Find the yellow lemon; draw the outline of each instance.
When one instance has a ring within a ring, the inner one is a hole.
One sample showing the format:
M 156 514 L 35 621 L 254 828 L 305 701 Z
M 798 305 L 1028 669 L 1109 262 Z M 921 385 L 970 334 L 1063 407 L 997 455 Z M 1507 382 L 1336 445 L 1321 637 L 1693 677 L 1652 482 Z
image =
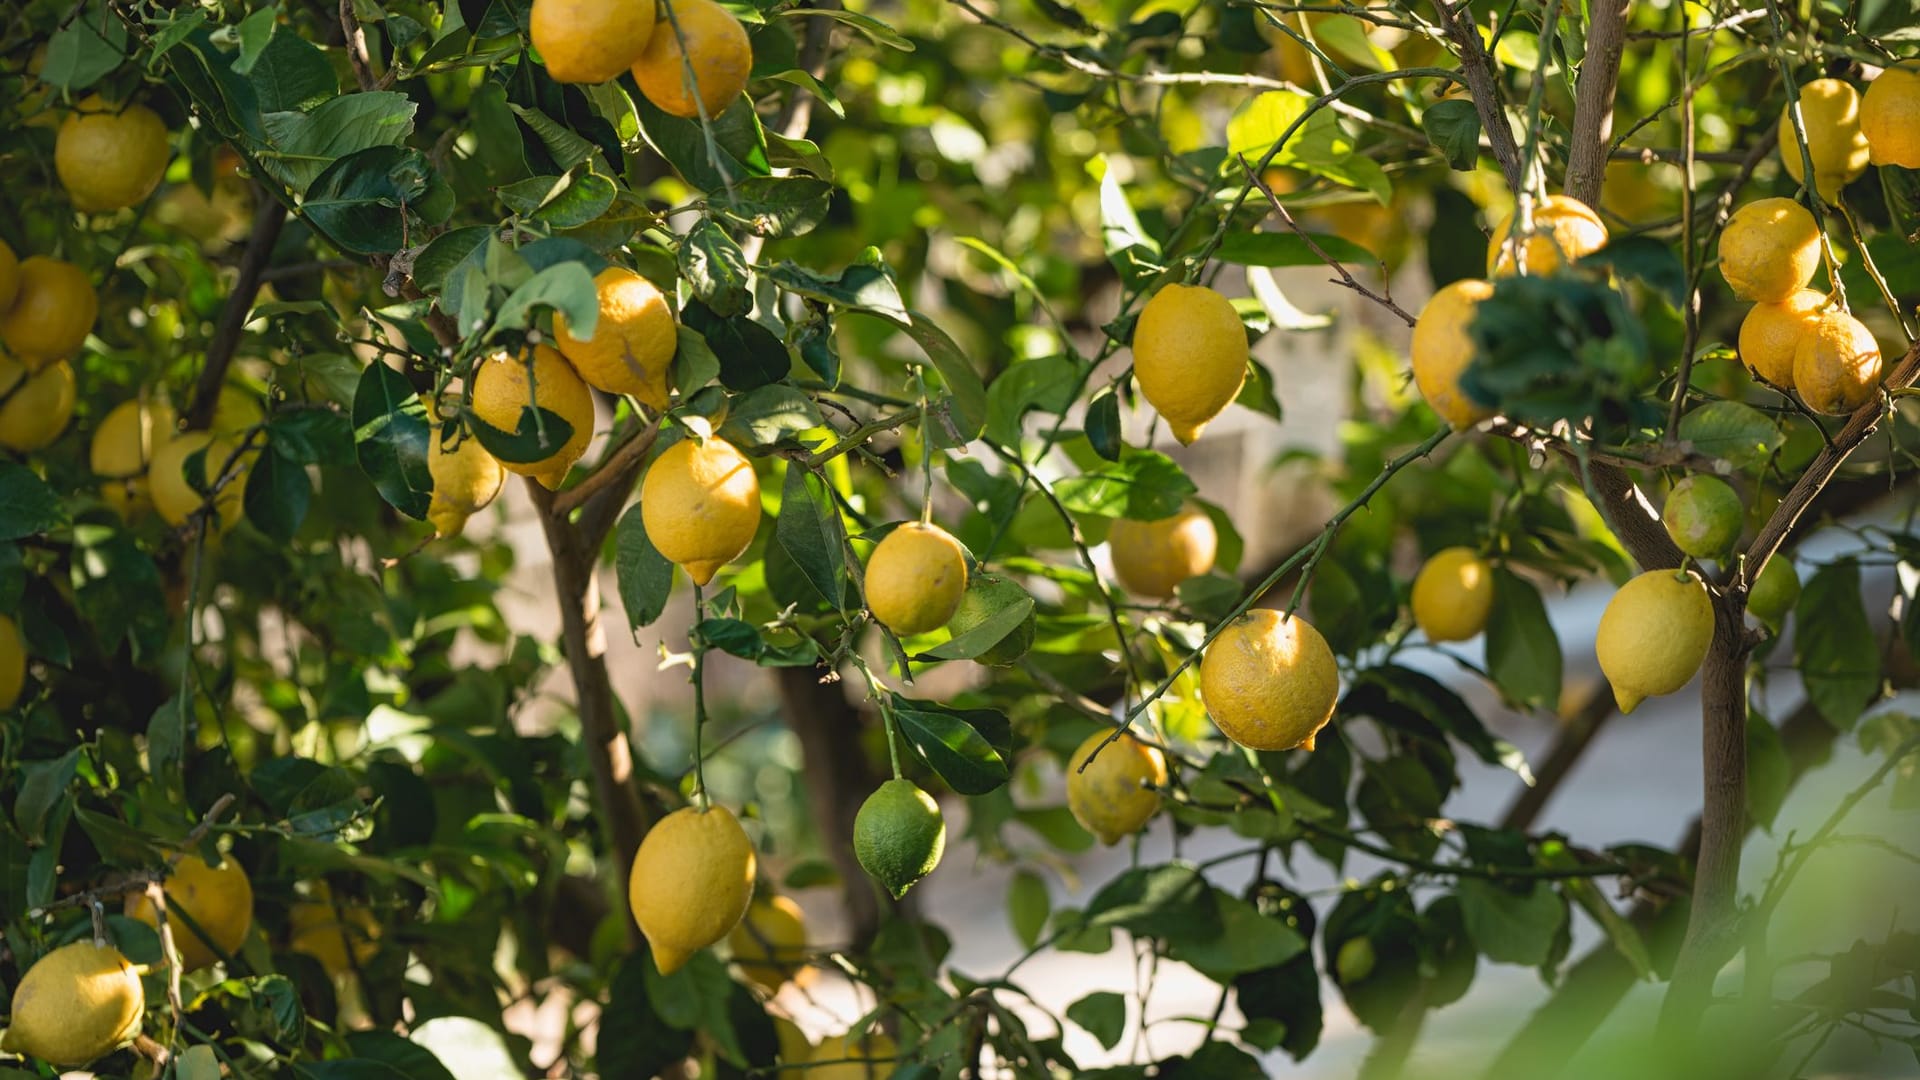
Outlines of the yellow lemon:
M 94 475 L 102 479 L 101 497 L 124 518 L 130 518 L 151 508 L 146 476 L 153 454 L 159 443 L 170 437 L 174 422 L 173 409 L 163 401 L 144 401 L 132 399 L 115 406 L 101 421 L 92 435 L 89 450 L 90 467 Z
M 1462 279 L 1441 288 L 1424 306 L 1413 329 L 1410 354 L 1415 383 L 1430 407 L 1455 429 L 1466 429 L 1495 415 L 1496 410 L 1480 406 L 1462 393 L 1458 382 L 1475 355 L 1468 331 L 1478 304 L 1492 295 L 1492 284 L 1478 279 Z
M 79 349 L 94 325 L 98 309 L 97 295 L 85 272 L 70 262 L 33 255 L 18 264 L 16 295 L 12 306 L 0 314 L 0 346 L 34 370 L 71 355 Z
M 1720 272 L 1736 297 L 1757 302 L 1780 302 L 1807 285 L 1820 263 L 1819 228 L 1809 210 L 1786 198 L 1766 198 L 1747 203 L 1733 213 L 1720 237 L 1718 247 Z
M 1314 736 L 1330 719 L 1338 699 L 1339 679 L 1334 655 L 1322 635 L 1301 617 L 1287 617 L 1274 609 L 1257 609 L 1247 612 L 1223 629 L 1208 647 L 1201 662 L 1201 690 L 1205 705 L 1216 726 L 1236 743 L 1257 750 L 1312 749 Z
M 258 395 L 239 385 L 227 384 L 222 387 L 216 399 L 215 408 L 208 429 L 215 436 L 238 435 L 265 422 L 265 414 Z
M 624 267 L 608 267 L 596 276 L 600 315 L 592 338 L 582 340 L 570 334 L 564 314 L 554 314 L 554 329 L 557 347 L 587 384 L 613 395 L 631 395 L 657 411 L 669 406 L 669 370 L 677 345 L 677 328 L 673 312 L 660 290 L 644 277 Z
M 1742 321 L 1738 338 L 1738 352 L 1743 363 L 1759 377 L 1779 388 L 1790 391 L 1794 389 L 1794 357 L 1799 343 L 1817 321 L 1828 297 L 1815 290 L 1801 288 L 1780 301 L 1755 304 Z
M 811 1060 L 814 1064 L 801 1074 L 808 1080 L 881 1080 L 896 1074 L 897 1043 L 885 1033 L 876 1029 L 862 1033 L 850 1032 L 838 1038 L 825 1039 L 814 1052 Z
M 1115 573 L 1123 586 L 1137 595 L 1164 598 L 1172 597 L 1181 581 L 1208 573 L 1214 566 L 1219 538 L 1211 518 L 1201 509 L 1189 506 L 1168 517 L 1153 521 L 1115 520 L 1108 538 Z
M 105 212 L 132 206 L 146 199 L 163 180 L 171 153 L 165 123 L 150 109 L 135 102 L 117 107 L 95 94 L 81 100 L 60 126 L 55 145 L 55 169 L 75 208 L 85 212 Z
M 865 570 L 866 604 L 876 620 L 900 637 L 929 632 L 950 622 L 967 588 L 966 552 L 956 539 L 936 525 L 910 521 L 894 529 L 874 548 Z
M 790 897 L 775 894 L 754 896 L 742 921 L 727 936 L 734 959 L 747 979 L 773 996 L 789 979 L 804 986 L 814 971 L 807 966 L 807 937 L 803 911 Z
M 936 800 L 908 780 L 896 777 L 885 782 L 864 801 L 856 816 L 852 839 L 856 857 L 865 872 L 897 899 L 938 866 L 943 854 L 946 840 L 945 820 Z
M 1107 740 L 1109 732 L 1101 729 L 1084 740 L 1066 761 L 1066 791 L 1069 810 L 1080 824 L 1109 846 L 1140 830 L 1160 808 L 1161 792 L 1168 784 L 1167 766 L 1163 753 L 1126 733 L 1094 754 Z
M 1134 375 L 1143 396 L 1167 422 L 1172 433 L 1184 445 L 1197 440 L 1207 424 L 1235 400 L 1244 382 L 1250 355 L 1244 325 L 1228 298 L 1208 287 L 1171 284 L 1162 287 L 1140 312 L 1133 335 Z
M 200 489 L 212 487 L 231 468 L 231 475 L 213 496 L 213 514 L 208 523 L 216 534 L 229 530 L 242 516 L 242 499 L 248 472 L 257 451 L 249 451 L 233 462 L 238 443 L 201 430 L 182 433 L 162 442 L 154 454 L 148 475 L 149 493 L 154 506 L 164 520 L 176 527 L 184 526 L 209 501 Z M 200 453 L 198 475 L 190 480 L 187 474 L 188 462 Z
M 530 36 L 551 78 L 559 83 L 603 83 L 613 80 L 629 68 L 642 53 L 655 26 L 655 0 L 534 0 L 529 17 Z
M 1834 202 L 1842 188 L 1863 173 L 1869 162 L 1869 144 L 1862 131 L 1860 96 L 1851 84 L 1838 79 L 1822 78 L 1800 86 L 1800 102 L 1807 149 L 1814 166 L 1816 187 L 1823 199 Z M 1796 183 L 1803 182 L 1805 165 L 1792 120 L 1792 103 L 1783 109 L 1778 125 L 1778 151 L 1784 168 Z
M 11 247 L 4 240 L 0 240 L 0 313 L 10 309 L 17 294 L 19 283 L 19 260 Z
M 739 20 L 712 0 L 666 0 L 644 51 L 633 65 L 633 75 L 646 98 L 662 111 L 684 118 L 716 117 L 744 92 L 754 62 L 748 35 Z
M 694 954 L 727 936 L 746 914 L 753 893 L 756 861 L 751 842 L 731 811 L 717 805 L 704 811 L 689 806 L 666 816 L 650 829 L 635 856 L 629 884 L 629 898 L 634 917 L 648 941 L 659 973 L 672 974 Z
M 329 976 L 337 978 L 353 973 L 357 967 L 368 963 L 377 951 L 380 926 L 370 910 L 363 905 L 344 903 L 336 907 L 329 887 L 323 882 L 314 882 L 308 899 L 294 902 L 288 909 L 291 951 L 307 955 L 318 961 Z
M 777 1060 L 781 1065 L 804 1066 L 811 1061 L 815 1050 L 814 1044 L 798 1026 L 783 1016 L 771 1015 L 777 1042 Z M 809 1070 L 798 1068 L 782 1068 L 776 1075 L 791 1079 L 811 1075 Z
M 18 701 L 25 683 L 27 658 L 24 645 L 16 623 L 11 617 L 0 615 L 0 710 L 11 709 Z
M 665 558 L 682 566 L 696 584 L 706 585 L 721 567 L 739 557 L 752 542 L 762 516 L 759 482 L 751 462 L 732 444 L 714 435 L 697 442 L 690 437 L 665 450 L 648 469 L 641 490 L 642 520 L 650 540 Z
M 71 368 L 63 359 L 32 373 L 11 356 L 0 355 L 0 446 L 23 454 L 49 446 L 65 429 L 71 418 L 76 396 L 75 377 Z
M 505 482 L 506 470 L 470 433 L 464 435 L 439 422 L 437 410 L 428 402 L 429 414 L 432 419 L 428 464 L 433 486 L 427 518 L 440 538 L 459 534 L 472 514 L 489 505 L 500 492 Z
M 1868 145 L 1872 163 L 1920 170 L 1920 68 L 1904 66 L 1887 67 L 1869 86 L 1860 105 L 1860 126 Z
M 1871 331 L 1847 312 L 1835 309 L 1822 313 L 1797 343 L 1794 360 L 1794 387 L 1804 403 L 1814 411 L 1830 414 L 1847 414 L 1874 400 L 1882 377 L 1882 353 Z
M 1703 662 L 1713 636 L 1714 614 L 1711 598 L 1703 581 L 1690 571 L 1658 570 L 1640 574 L 1621 587 L 1603 611 L 1595 644 L 1599 663 L 1611 685 L 1622 713 L 1630 713 L 1644 698 L 1672 693 L 1688 683 Z
M 501 461 L 506 470 L 531 477 L 549 489 L 558 489 L 570 469 L 585 451 L 592 436 L 595 414 L 591 391 L 560 353 L 545 345 L 538 345 L 517 357 L 501 352 L 479 362 L 474 379 L 471 410 L 481 421 L 505 433 L 535 432 L 534 417 L 525 413 L 532 405 L 558 416 L 573 429 L 562 442 L 552 430 L 545 431 L 547 455 L 536 460 L 519 462 Z M 533 385 L 529 387 L 529 366 Z
M 137 972 L 116 947 L 83 940 L 54 949 L 29 968 L 12 994 L 10 1023 L 0 1048 L 34 1057 L 58 1066 L 75 1067 L 87 1065 L 134 1037 L 140 1029 L 145 1003 L 144 990 Z
M 1479 634 L 1486 626 L 1493 600 L 1493 570 L 1473 548 L 1451 547 L 1436 553 L 1422 566 L 1413 584 L 1410 605 L 1415 623 L 1431 642 L 1465 641 Z
M 1604 247 L 1608 240 L 1608 231 L 1597 213 L 1583 202 L 1566 195 L 1551 195 L 1533 214 L 1534 231 L 1523 243 L 1508 244 L 1517 212 L 1508 214 L 1494 229 L 1488 250 L 1489 276 L 1506 276 L 1522 271 L 1516 255 L 1524 249 L 1524 272 L 1535 275 L 1546 275 Z
M 226 858 L 219 867 L 209 866 L 199 855 L 182 856 L 163 886 L 169 909 L 170 929 L 186 972 L 211 966 L 223 954 L 233 956 L 242 947 L 253 921 L 253 893 L 248 875 L 236 859 Z M 157 927 L 158 917 L 145 893 L 130 896 L 126 913 L 135 920 Z M 177 915 L 182 909 L 198 928 L 197 932 Z

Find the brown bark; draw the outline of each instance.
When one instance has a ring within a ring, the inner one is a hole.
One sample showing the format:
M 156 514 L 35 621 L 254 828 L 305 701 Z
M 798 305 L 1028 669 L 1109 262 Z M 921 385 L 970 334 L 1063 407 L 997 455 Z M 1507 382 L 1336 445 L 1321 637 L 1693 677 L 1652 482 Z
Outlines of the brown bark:
M 1585 53 L 1576 90 L 1576 105 L 1564 190 L 1591 203 L 1581 192 L 1593 192 L 1596 199 L 1604 174 L 1613 127 L 1615 93 L 1624 44 L 1624 25 L 1632 0 L 1602 0 L 1591 7 Z
M 186 429 L 204 430 L 210 423 L 230 366 L 247 323 L 261 283 L 261 276 L 271 258 L 273 248 L 288 217 L 287 208 L 256 186 L 256 210 L 251 230 L 239 264 L 237 278 L 220 313 L 192 398 L 184 416 Z
M 1492 58 L 1486 51 L 1470 6 L 1463 0 L 1456 5 L 1444 0 L 1434 0 L 1443 28 L 1461 56 L 1461 72 L 1467 84 L 1491 152 L 1501 168 L 1510 190 L 1518 193 L 1523 185 L 1520 158 L 1493 73 Z

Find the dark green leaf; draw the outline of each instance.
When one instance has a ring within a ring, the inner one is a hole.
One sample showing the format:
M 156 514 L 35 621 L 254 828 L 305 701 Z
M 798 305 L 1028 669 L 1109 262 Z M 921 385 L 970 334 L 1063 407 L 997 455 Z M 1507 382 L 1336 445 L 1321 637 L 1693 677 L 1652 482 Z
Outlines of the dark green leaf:
M 92 4 L 81 8 L 72 20 L 59 28 L 47 40 L 47 51 L 39 79 L 55 88 L 76 91 L 90 87 L 121 64 L 126 57 L 127 35 L 125 24 L 104 4 Z
M 354 254 L 390 254 L 399 250 L 406 238 L 405 207 L 426 195 L 435 174 L 425 155 L 416 150 L 378 145 L 337 159 L 311 183 L 302 206 L 302 216 L 337 246 Z
M 169 607 L 157 565 L 130 532 L 95 526 L 75 526 L 76 556 L 71 562 L 70 580 L 75 590 L 76 605 L 103 650 L 110 653 L 118 649 L 123 640 L 131 643 L 134 660 L 150 657 L 162 647 L 168 633 Z
M 859 263 L 849 266 L 838 275 L 830 277 L 790 262 L 781 262 L 767 269 L 764 276 L 783 289 L 822 303 L 876 315 L 898 324 L 907 324 L 911 318 L 894 281 L 883 268 Z
M 1050 899 L 1045 881 L 1033 871 L 1022 870 L 1014 875 L 1009 886 L 1008 911 L 1017 937 L 1025 947 L 1031 948 L 1037 943 L 1048 922 L 1051 910 Z
M 622 516 L 615 530 L 615 566 L 618 589 L 632 629 L 651 625 L 664 610 L 672 585 L 673 564 L 658 552 L 646 534 L 640 505 L 637 500 Z
M 906 332 L 920 345 L 939 372 L 955 404 L 952 419 L 959 425 L 961 438 L 968 440 L 978 436 L 984 427 L 987 408 L 985 387 L 972 363 L 947 334 L 926 316 L 917 312 L 910 312 Z
M 824 221 L 830 207 L 833 185 L 827 181 L 808 177 L 755 177 L 735 185 L 733 201 L 725 207 L 725 212 L 756 235 L 770 238 L 805 235 Z
M 550 410 L 529 405 L 523 405 L 516 428 L 511 432 L 495 427 L 471 413 L 466 414 L 467 429 L 492 456 L 502 462 L 519 464 L 543 461 L 555 454 L 555 448 L 565 446 L 574 433 L 571 424 Z
M 391 1032 L 381 1031 L 358 1031 L 348 1033 L 345 1038 L 355 1058 L 378 1062 L 392 1068 L 409 1080 L 455 1080 L 454 1076 L 432 1052 L 420 1045 Z
M 260 118 L 270 150 L 258 155 L 263 168 L 295 191 L 311 199 L 322 193 L 315 186 L 319 177 L 333 169 L 339 161 L 373 148 L 399 149 L 412 131 L 417 104 L 404 94 L 393 91 L 376 91 L 331 97 L 310 113 L 294 111 L 267 112 Z M 384 171 L 391 166 L 380 164 L 377 171 Z
M 724 230 L 710 219 L 702 217 L 682 240 L 679 252 L 679 270 L 692 287 L 695 296 L 718 316 L 741 315 L 750 309 L 752 301 L 748 285 L 751 272 L 742 249 Z
M 1119 411 L 1118 395 L 1109 389 L 1095 397 L 1088 407 L 1085 422 L 1085 432 L 1090 445 L 1099 456 L 1109 461 L 1118 461 L 1124 448 L 1123 431 Z
M 1533 707 L 1550 709 L 1557 706 L 1562 682 L 1562 652 L 1539 593 L 1531 583 L 1498 566 L 1493 571 L 1494 597 L 1486 633 L 1486 659 L 1489 674 L 1511 700 Z
M 425 409 L 405 377 L 380 362 L 369 363 L 356 390 L 352 415 L 358 463 L 383 497 L 401 513 L 423 520 L 431 499 L 432 481 L 428 461 L 430 431 Z
M 1003 715 L 987 710 L 954 710 L 929 702 L 894 696 L 893 713 L 900 732 L 926 762 L 953 790 L 965 795 L 982 795 L 1004 785 L 1009 777 L 1008 764 L 983 729 L 1004 733 L 1007 722 Z
M 1481 123 L 1475 104 L 1470 100 L 1456 98 L 1437 102 L 1426 109 L 1421 118 L 1422 127 L 1432 144 L 1447 160 L 1451 169 L 1459 171 L 1472 171 L 1478 158 Z
M 1819 568 L 1805 584 L 1795 610 L 1794 659 L 1809 698 L 1829 724 L 1842 731 L 1850 730 L 1881 687 L 1880 650 L 1861 598 L 1859 566 L 1851 561 L 1841 561 Z
M 75 747 L 56 759 L 21 763 L 19 767 L 19 786 L 14 808 L 14 820 L 29 844 L 38 845 L 46 843 L 48 819 L 55 805 L 64 795 L 77 773 L 80 759 L 80 748 Z
M 277 454 L 263 454 L 256 458 L 249 472 L 244 492 L 243 505 L 246 518 L 268 536 L 282 541 L 290 540 L 306 516 L 312 498 L 312 487 L 304 466 L 291 463 Z
M 1778 423 L 1757 409 L 1736 401 L 1715 401 L 1695 408 L 1682 417 L 1679 427 L 1679 438 L 1688 443 L 1700 454 L 1724 459 L 1740 468 L 1756 467 L 1765 463 L 1785 442 L 1785 435 Z
M 249 81 L 257 94 L 261 112 L 266 113 L 314 109 L 335 98 L 339 91 L 338 78 L 322 50 L 296 33 L 274 34 L 253 66 Z
M 1035 605 L 1031 596 L 1020 596 L 1012 603 L 1000 608 L 981 622 L 961 632 L 925 653 L 924 657 L 942 660 L 975 659 L 990 651 L 1032 618 Z
M 1177 513 L 1186 498 L 1197 491 L 1196 485 L 1175 462 L 1158 451 L 1126 447 L 1118 460 L 1060 481 L 1054 489 L 1062 504 L 1071 512 L 1144 521 L 1158 520 Z
M 767 137 L 750 105 L 743 98 L 711 121 L 720 152 L 717 160 L 709 154 L 707 139 L 699 122 L 665 114 L 642 96 L 634 101 L 646 141 L 692 186 L 722 199 L 729 183 L 740 183 L 754 176 L 767 176 L 772 168 L 767 159 Z
M 1022 419 L 1028 411 L 1037 410 L 1058 415 L 1072 403 L 1082 366 L 1065 356 L 1038 358 L 1010 365 L 993 382 L 987 392 L 987 420 L 984 434 L 990 441 L 1011 449 L 1019 449 L 1022 433 Z
M 0 463 L 0 541 L 18 539 L 49 531 L 65 523 L 66 517 L 53 490 L 30 469 L 14 463 Z
M 1685 269 L 1673 247 L 1666 242 L 1647 235 L 1636 235 L 1614 239 L 1604 247 L 1580 259 L 1577 264 L 1582 267 L 1608 267 L 1619 277 L 1634 279 L 1663 294 L 1676 308 L 1683 304 L 1688 290 Z
M 1236 398 L 1237 404 L 1277 421 L 1283 420 L 1283 409 L 1274 391 L 1273 378 L 1266 366 L 1257 360 L 1250 360 L 1247 375 Z
M 1238 975 L 1283 964 L 1306 951 L 1308 943 L 1299 933 L 1278 919 L 1262 915 L 1251 903 L 1215 889 L 1215 900 L 1221 923 L 1220 933 L 1203 936 L 1181 933 L 1169 936 L 1170 956 L 1195 968 L 1214 981 L 1224 983 Z
M 1546 961 L 1567 918 L 1566 903 L 1559 893 L 1545 883 L 1532 883 L 1517 892 L 1504 884 L 1468 877 L 1458 882 L 1457 891 L 1467 929 L 1481 953 L 1496 962 L 1538 966 Z
M 1084 913 L 1089 927 L 1121 927 L 1138 936 L 1202 938 L 1219 935 L 1224 927 L 1215 892 L 1191 866 L 1167 864 L 1129 869 L 1098 890 Z
M 730 403 L 726 419 L 720 430 L 721 435 L 737 446 L 746 447 L 769 446 L 808 430 L 819 428 L 823 422 L 819 410 L 803 392 L 783 384 L 775 384 L 758 388 L 736 396 Z
M 792 367 L 790 354 L 781 338 L 759 322 L 745 316 L 720 317 L 696 302 L 688 305 L 682 316 L 685 323 L 701 335 L 719 361 L 721 383 L 731 390 L 744 392 L 784 379 Z
M 823 478 L 802 468 L 796 463 L 789 463 L 783 489 L 780 513 L 775 523 L 775 541 L 789 555 L 806 579 L 827 603 L 840 608 L 845 595 L 846 567 L 839 520 Z
M 596 328 L 599 314 L 599 300 L 593 272 L 579 262 L 563 262 L 543 268 L 513 289 L 496 314 L 489 336 L 502 330 L 527 329 L 533 326 L 535 308 L 549 308 L 565 316 L 570 333 L 581 338 L 591 338 Z
M 1123 995 L 1108 991 L 1099 991 L 1086 996 L 1066 1007 L 1066 1018 L 1092 1035 L 1107 1051 L 1116 1046 L 1125 1029 L 1126 1017 L 1126 1001 Z
M 838 8 L 789 8 L 778 13 L 786 17 L 822 17 L 834 19 L 858 30 L 877 43 L 905 52 L 916 51 L 913 42 L 891 27 L 869 15 Z
M 354 435 L 351 423 L 344 413 L 325 408 L 308 408 L 275 412 L 268 425 L 269 445 L 273 452 L 290 463 L 298 465 L 344 466 L 354 463 Z

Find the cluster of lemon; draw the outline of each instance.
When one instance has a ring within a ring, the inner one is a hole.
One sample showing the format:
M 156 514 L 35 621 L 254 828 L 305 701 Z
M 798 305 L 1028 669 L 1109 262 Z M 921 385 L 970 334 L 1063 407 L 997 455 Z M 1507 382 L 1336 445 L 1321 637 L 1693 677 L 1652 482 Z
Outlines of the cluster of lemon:
M 18 259 L 11 247 L 0 240 L 0 447 L 19 453 L 35 452 L 52 443 L 68 426 L 75 405 L 76 379 L 69 362 L 91 331 L 98 314 L 97 295 L 84 270 L 70 262 L 41 255 Z
M 670 0 L 657 15 L 655 0 L 535 0 L 530 15 L 530 34 L 551 78 L 562 83 L 604 83 L 630 70 L 646 99 L 664 112 L 684 118 L 716 117 L 745 90 L 752 68 L 751 46 L 745 29 L 734 16 L 712 0 Z

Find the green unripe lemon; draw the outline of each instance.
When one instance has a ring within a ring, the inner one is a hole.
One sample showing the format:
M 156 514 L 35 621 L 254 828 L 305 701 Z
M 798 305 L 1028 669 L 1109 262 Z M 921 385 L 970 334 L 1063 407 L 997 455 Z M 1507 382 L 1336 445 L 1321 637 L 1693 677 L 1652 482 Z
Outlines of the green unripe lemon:
M 1777 628 L 1794 607 L 1801 593 L 1801 583 L 1792 559 L 1782 554 L 1776 554 L 1766 564 L 1749 590 L 1747 602 L 1748 611 L 1763 622 Z
M 856 855 L 863 869 L 897 899 L 938 865 L 943 853 L 946 837 L 944 820 L 938 804 L 910 781 L 897 778 L 882 784 L 863 804 L 856 817 L 852 836 Z
M 1731 486 L 1716 477 L 1698 475 L 1685 478 L 1673 487 L 1666 499 L 1662 516 L 1667 531 L 1677 546 L 1688 555 L 1698 558 L 1717 558 L 1724 555 L 1739 537 L 1744 524 L 1744 508 L 1738 495 Z
M 1337 954 L 1335 964 L 1335 973 L 1341 985 L 1350 985 L 1365 980 L 1374 970 L 1377 958 L 1373 943 L 1369 938 L 1357 937 L 1344 941 Z

